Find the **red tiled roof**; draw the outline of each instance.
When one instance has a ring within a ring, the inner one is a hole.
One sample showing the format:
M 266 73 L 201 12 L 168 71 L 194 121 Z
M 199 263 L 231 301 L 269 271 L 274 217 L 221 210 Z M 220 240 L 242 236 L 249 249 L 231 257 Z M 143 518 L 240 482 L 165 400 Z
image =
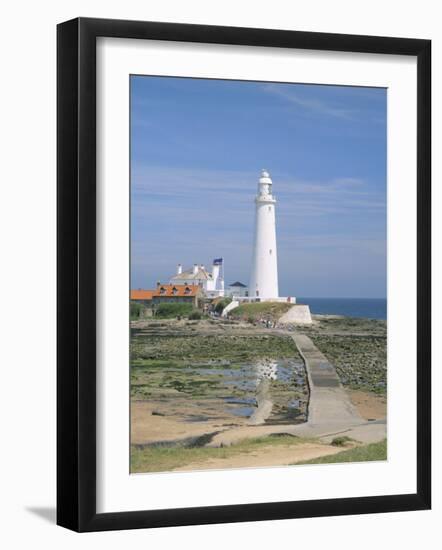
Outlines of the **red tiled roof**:
M 197 296 L 200 292 L 200 287 L 197 285 L 173 285 L 167 284 L 161 285 L 161 284 L 154 290 L 147 290 L 141 289 L 135 290 L 131 290 L 131 300 L 150 300 L 154 297 L 172 297 L 176 296 L 181 297 L 189 296 L 192 297 Z
M 170 297 L 177 296 L 181 297 L 186 296 L 197 296 L 200 292 L 200 287 L 197 285 L 174 285 L 167 284 L 163 285 L 159 285 L 152 296 L 156 297 L 160 296 L 164 297 L 165 296 Z
M 135 290 L 131 290 L 130 299 L 133 300 L 151 300 L 155 291 L 153 290 L 148 290 L 139 289 Z

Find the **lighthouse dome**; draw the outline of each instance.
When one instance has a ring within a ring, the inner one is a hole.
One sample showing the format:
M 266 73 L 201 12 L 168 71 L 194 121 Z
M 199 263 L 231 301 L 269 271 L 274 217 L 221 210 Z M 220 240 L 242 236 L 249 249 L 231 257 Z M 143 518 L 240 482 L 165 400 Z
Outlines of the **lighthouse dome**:
M 269 173 L 267 170 L 263 169 L 261 172 L 261 174 L 259 182 L 261 184 L 272 184 L 272 181 Z

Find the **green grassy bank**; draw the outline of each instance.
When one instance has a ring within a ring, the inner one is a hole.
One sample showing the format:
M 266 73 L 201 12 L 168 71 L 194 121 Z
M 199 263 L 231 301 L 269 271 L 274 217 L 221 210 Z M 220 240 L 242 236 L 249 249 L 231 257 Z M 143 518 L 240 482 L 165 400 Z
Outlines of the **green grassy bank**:
M 184 467 L 189 464 L 196 462 L 200 462 L 211 459 L 227 459 L 241 454 L 257 452 L 263 447 L 290 446 L 294 447 L 300 444 L 314 441 L 311 439 L 300 438 L 288 435 L 280 435 L 278 436 L 269 436 L 244 440 L 227 447 L 185 447 L 178 445 L 172 447 L 156 446 L 152 447 L 136 448 L 134 445 L 131 450 L 131 473 L 168 471 L 178 468 Z M 251 458 L 251 465 L 253 465 L 253 458 Z
M 333 455 L 329 455 L 297 463 L 298 464 L 317 464 L 336 463 L 353 462 L 376 461 L 387 460 L 387 441 L 385 438 L 383 441 L 349 449 Z
M 272 321 L 276 321 L 291 308 L 293 304 L 274 302 L 257 302 L 253 303 L 243 304 L 232 310 L 228 316 L 234 319 L 243 320 L 250 322 L 255 322 L 261 318 L 268 319 Z

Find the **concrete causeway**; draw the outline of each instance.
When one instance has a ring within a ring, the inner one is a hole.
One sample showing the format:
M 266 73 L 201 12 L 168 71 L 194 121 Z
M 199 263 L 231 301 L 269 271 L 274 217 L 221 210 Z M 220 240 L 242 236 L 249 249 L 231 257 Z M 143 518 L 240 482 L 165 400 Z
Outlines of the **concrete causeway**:
M 252 434 L 256 437 L 278 433 L 285 433 L 301 437 L 316 437 L 328 444 L 336 437 L 345 435 L 363 443 L 368 443 L 380 441 L 386 437 L 386 421 L 368 421 L 361 417 L 341 383 L 335 368 L 319 350 L 308 336 L 297 333 L 290 333 L 305 363 L 310 393 L 308 409 L 308 421 L 302 424 L 288 426 L 262 425 L 229 429 L 216 435 L 208 446 L 229 445 L 251 435 L 250 430 L 254 430 Z
M 310 395 L 308 410 L 308 424 L 312 427 L 327 427 L 331 425 L 357 425 L 365 422 L 356 409 L 342 385 L 335 368 L 313 343 L 308 336 L 301 334 L 294 334 L 293 339 L 305 363 L 309 383 Z

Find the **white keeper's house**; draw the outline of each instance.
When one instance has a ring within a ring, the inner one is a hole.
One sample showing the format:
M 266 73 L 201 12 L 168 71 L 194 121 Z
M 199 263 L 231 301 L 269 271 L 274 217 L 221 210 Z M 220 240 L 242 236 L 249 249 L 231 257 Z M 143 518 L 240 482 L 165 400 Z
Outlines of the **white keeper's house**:
M 224 284 L 223 262 L 222 258 L 213 259 L 211 272 L 202 264 L 194 264 L 192 268 L 184 270 L 181 264 L 178 264 L 176 274 L 170 278 L 170 284 L 199 285 L 202 289 L 205 295 L 210 298 L 222 297 L 225 295 Z
M 247 297 L 248 295 L 248 286 L 239 281 L 235 281 L 237 282 L 232 283 L 228 286 L 227 293 L 229 296 L 234 297 Z

